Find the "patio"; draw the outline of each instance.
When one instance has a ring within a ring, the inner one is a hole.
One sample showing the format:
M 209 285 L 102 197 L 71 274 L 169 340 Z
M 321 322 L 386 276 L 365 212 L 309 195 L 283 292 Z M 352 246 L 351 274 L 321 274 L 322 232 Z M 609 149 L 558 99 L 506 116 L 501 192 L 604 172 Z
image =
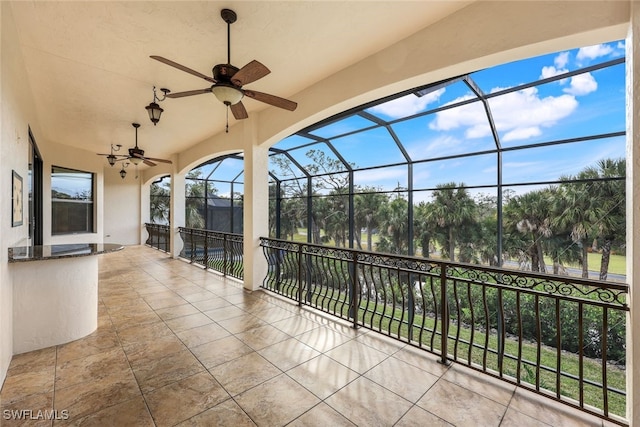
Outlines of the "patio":
M 144 246 L 129 246 L 122 251 L 100 257 L 99 329 L 90 336 L 68 344 L 13 356 L 1 394 L 2 426 L 21 425 L 232 425 L 289 426 L 306 425 L 357 425 L 378 426 L 439 425 L 534 426 L 609 425 L 609 423 L 457 365 L 444 366 L 432 355 L 365 329 L 355 330 L 348 324 L 261 291 L 248 293 L 240 282 L 223 277 Z

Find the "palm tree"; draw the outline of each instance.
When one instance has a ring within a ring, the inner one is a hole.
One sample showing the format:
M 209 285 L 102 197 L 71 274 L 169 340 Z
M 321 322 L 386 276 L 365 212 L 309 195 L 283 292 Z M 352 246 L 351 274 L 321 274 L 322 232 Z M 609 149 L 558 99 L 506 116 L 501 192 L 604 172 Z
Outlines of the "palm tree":
M 170 183 L 162 181 L 152 183 L 150 187 L 150 217 L 152 222 L 160 224 L 168 224 L 170 219 L 170 191 L 169 189 Z
M 596 223 L 595 228 L 597 235 L 598 243 L 602 253 L 601 266 L 599 276 L 599 280 L 607 280 L 608 270 L 612 246 L 617 242 L 625 242 L 625 183 L 623 179 L 626 167 L 624 159 L 601 159 L 596 166 L 585 168 L 578 176 L 583 179 L 598 179 L 589 183 L 589 192 L 595 206 L 597 206 L 602 215 Z
M 469 195 L 467 191 L 464 187 L 464 182 L 458 185 L 454 182 L 437 185 L 437 189 L 433 193 L 433 200 L 431 208 L 427 214 L 428 221 L 429 221 L 444 229 L 446 233 L 445 241 L 442 242 L 443 252 L 447 252 L 451 261 L 455 261 L 455 251 L 458 235 L 461 235 L 474 224 L 476 216 L 476 206 L 474 201 Z M 466 243 L 470 243 L 469 238 Z
M 505 205 L 504 214 L 504 225 L 507 230 L 516 231 L 530 238 L 524 251 L 529 254 L 532 271 L 546 272 L 546 266 L 544 260 L 544 254 L 542 241 L 552 235 L 551 223 L 552 223 L 552 204 L 554 188 L 533 191 L 514 197 Z
M 588 278 L 588 249 L 592 240 L 599 234 L 598 225 L 605 212 L 593 197 L 589 183 L 581 180 L 588 179 L 586 174 L 582 173 L 575 177 L 561 177 L 563 182 L 558 189 L 560 197 L 554 198 L 555 208 L 557 215 L 553 221 L 554 226 L 570 230 L 570 235 L 573 242 L 579 246 L 581 254 L 580 261 L 582 268 L 582 278 Z
M 355 233 L 357 238 L 358 248 L 362 249 L 360 234 L 362 228 L 366 229 L 367 235 L 367 251 L 373 251 L 373 236 L 374 230 L 379 224 L 379 211 L 387 204 L 389 200 L 387 195 L 375 192 L 374 188 L 368 187 L 363 189 L 363 192 L 355 195 L 354 200 Z
M 381 226 L 381 235 L 389 239 L 381 239 L 377 247 L 379 251 L 389 252 L 396 254 L 406 254 L 408 249 L 408 202 L 399 196 L 392 201 L 383 206 L 380 210 L 381 218 L 380 222 Z

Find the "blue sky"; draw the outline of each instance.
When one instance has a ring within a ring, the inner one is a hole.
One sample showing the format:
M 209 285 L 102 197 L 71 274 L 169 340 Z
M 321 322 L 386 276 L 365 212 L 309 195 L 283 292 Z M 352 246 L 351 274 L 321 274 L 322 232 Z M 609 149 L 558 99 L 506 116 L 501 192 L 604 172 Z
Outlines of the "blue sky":
M 625 130 L 625 67 L 623 63 L 608 68 L 582 74 L 534 87 L 491 98 L 489 102 L 502 146 L 512 147 Z M 494 149 L 495 145 L 483 106 L 479 101 L 395 124 L 393 129 L 414 161 Z M 625 156 L 625 137 L 533 149 L 508 151 L 503 154 L 503 180 L 504 184 L 556 180 L 562 175 L 574 174 L 603 158 L 620 158 Z M 624 40 L 554 53 L 498 66 L 472 73 L 471 78 L 487 94 L 625 56 Z M 496 155 L 484 155 L 418 164 L 414 167 L 414 189 L 429 188 L 445 182 L 463 182 L 469 186 L 496 184 Z M 387 131 L 381 127 L 351 135 L 332 139 L 333 144 L 346 160 L 358 167 L 372 167 L 404 162 L 404 157 Z M 462 81 L 420 97 L 412 94 L 368 109 L 369 113 L 389 121 L 475 97 Z M 391 190 L 399 185 L 407 187 L 406 166 L 393 166 L 358 172 L 355 176 L 356 184 Z M 372 122 L 360 117 L 351 117 L 313 131 L 316 135 L 327 138 L 372 126 Z M 291 151 L 292 156 L 303 165 L 311 163 L 305 154 L 311 148 L 323 151 L 328 158 L 337 158 L 322 144 Z M 294 135 L 276 144 L 275 148 L 290 148 L 311 141 Z M 212 177 L 224 180 L 225 168 L 236 169 L 230 165 L 220 167 Z M 219 188 L 221 194 L 226 193 L 225 189 Z

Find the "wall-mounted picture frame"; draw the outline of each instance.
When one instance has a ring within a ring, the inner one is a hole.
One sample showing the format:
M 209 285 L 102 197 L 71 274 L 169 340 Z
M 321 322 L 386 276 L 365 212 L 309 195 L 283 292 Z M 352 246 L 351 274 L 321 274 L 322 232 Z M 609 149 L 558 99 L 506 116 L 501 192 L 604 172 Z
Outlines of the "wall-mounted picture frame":
M 12 172 L 12 227 L 21 226 L 23 223 L 23 181 L 21 176 L 14 170 Z

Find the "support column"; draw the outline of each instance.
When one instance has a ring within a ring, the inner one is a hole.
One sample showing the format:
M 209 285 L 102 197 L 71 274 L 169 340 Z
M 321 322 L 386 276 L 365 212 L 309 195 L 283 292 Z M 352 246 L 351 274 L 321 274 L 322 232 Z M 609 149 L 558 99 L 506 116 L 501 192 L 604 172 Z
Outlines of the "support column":
M 627 135 L 626 168 L 626 274 L 629 291 L 628 302 L 630 309 L 627 317 L 626 332 L 627 351 L 626 355 L 627 391 L 627 418 L 631 426 L 640 425 L 640 360 L 635 360 L 640 358 L 640 308 L 635 308 L 635 299 L 640 299 L 640 257 L 635 255 L 636 249 L 640 252 L 640 221 L 640 147 L 637 142 L 640 134 L 640 76 L 640 60 L 636 61 L 636 57 L 640 58 L 640 5 L 635 2 L 630 3 L 630 27 L 626 42 L 626 97 L 627 101 L 626 110 Z
M 244 202 L 243 211 L 244 243 L 243 253 L 244 261 L 244 287 L 248 290 L 258 290 L 267 274 L 267 262 L 262 251 L 259 238 L 268 236 L 269 196 L 268 155 L 268 148 L 258 146 L 255 120 L 247 119 L 244 124 L 245 128 L 244 175 Z
M 173 171 L 171 177 L 171 185 L 170 198 L 171 202 L 170 213 L 170 253 L 173 258 L 178 258 L 183 247 L 183 243 L 179 233 L 179 227 L 185 227 L 185 179 L 186 173 L 178 173 L 178 158 L 173 158 Z

